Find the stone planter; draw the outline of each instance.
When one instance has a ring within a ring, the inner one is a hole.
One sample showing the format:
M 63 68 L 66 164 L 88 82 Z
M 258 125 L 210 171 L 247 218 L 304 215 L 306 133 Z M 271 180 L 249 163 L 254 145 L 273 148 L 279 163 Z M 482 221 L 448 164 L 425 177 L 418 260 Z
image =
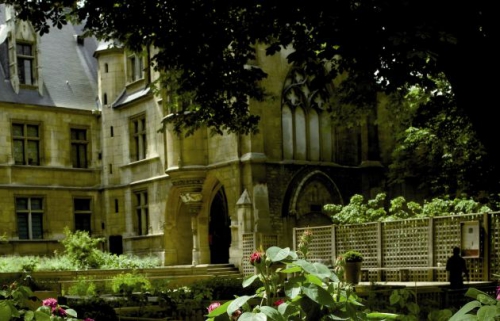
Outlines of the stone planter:
M 345 267 L 344 274 L 345 282 L 355 285 L 359 283 L 360 282 L 361 274 L 361 263 L 363 262 L 347 262 L 345 263 Z

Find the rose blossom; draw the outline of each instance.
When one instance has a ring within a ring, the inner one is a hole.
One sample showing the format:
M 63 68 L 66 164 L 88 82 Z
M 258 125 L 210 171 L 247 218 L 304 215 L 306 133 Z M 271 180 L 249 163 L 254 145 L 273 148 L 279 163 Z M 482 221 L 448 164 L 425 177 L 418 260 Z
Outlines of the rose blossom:
M 42 301 L 43 306 L 48 306 L 52 308 L 52 312 L 58 305 L 58 303 L 56 299 L 52 298 L 49 298 Z
M 282 299 L 280 299 L 274 302 L 274 306 L 278 306 L 284 303 L 286 301 Z
M 257 251 L 256 251 L 252 253 L 250 257 L 250 263 L 253 265 L 260 263 L 262 258 L 262 253 Z
M 221 306 L 221 303 L 217 302 L 213 302 L 215 303 L 210 304 L 208 308 L 207 307 L 208 313 L 210 313 L 214 310 L 220 306 Z
M 67 316 L 67 315 L 66 311 L 62 308 L 61 307 L 57 307 L 52 310 L 53 314 L 59 316 L 63 317 Z

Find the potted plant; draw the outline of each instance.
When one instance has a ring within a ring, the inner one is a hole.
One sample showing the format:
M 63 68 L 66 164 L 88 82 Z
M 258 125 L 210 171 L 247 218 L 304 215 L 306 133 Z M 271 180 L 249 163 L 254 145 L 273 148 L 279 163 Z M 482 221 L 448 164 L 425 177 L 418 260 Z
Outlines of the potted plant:
M 354 285 L 358 284 L 360 279 L 361 273 L 361 264 L 363 260 L 363 256 L 359 251 L 353 250 L 346 251 L 341 257 L 344 263 L 345 263 L 344 268 L 344 278 L 346 282 Z

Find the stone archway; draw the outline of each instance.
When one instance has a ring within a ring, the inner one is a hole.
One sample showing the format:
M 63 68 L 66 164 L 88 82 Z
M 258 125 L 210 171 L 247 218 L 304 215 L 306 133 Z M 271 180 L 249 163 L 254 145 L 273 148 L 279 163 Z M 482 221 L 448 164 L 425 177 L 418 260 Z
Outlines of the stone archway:
M 322 212 L 323 205 L 332 203 L 339 204 L 343 203 L 340 192 L 332 179 L 323 172 L 319 170 L 298 173 L 290 184 L 285 196 L 283 204 L 282 213 L 286 227 L 285 238 L 287 243 L 292 242 L 292 230 L 296 227 L 308 227 L 328 225 L 332 223 L 331 218 Z
M 209 222 L 208 230 L 210 254 L 210 262 L 214 264 L 229 263 L 229 250 L 231 243 L 230 219 L 227 207 L 227 202 L 225 192 L 222 186 L 215 195 L 210 205 Z

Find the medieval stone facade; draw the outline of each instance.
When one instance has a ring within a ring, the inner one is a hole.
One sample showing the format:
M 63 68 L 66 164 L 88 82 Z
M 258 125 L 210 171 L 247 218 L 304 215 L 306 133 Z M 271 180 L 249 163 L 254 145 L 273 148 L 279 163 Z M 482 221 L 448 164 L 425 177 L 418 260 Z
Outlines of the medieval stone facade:
M 148 66 L 148 52 L 132 53 L 118 45 L 81 38 L 79 28 L 70 25 L 39 38 L 28 23 L 16 20 L 7 7 L 0 6 L 0 197 L 0 233 L 9 241 L 1 247 L 5 253 L 50 254 L 59 247 L 64 228 L 88 230 L 93 236 L 106 238 L 104 249 L 118 254 L 157 255 L 167 265 L 225 263 L 242 264 L 242 234 L 258 232 L 278 234 L 279 246 L 292 246 L 292 228 L 328 224 L 331 220 L 321 210 L 326 203 L 346 203 L 355 192 L 373 197 L 379 190 L 390 143 L 390 133 L 365 123 L 357 129 L 334 126 L 320 99 L 313 97 L 306 86 L 309 75 L 287 63 L 284 53 L 269 57 L 259 48 L 255 64 L 269 75 L 263 83 L 273 98 L 262 102 L 250 101 L 250 111 L 261 116 L 258 134 L 211 136 L 208 129 L 201 129 L 188 137 L 176 135 L 166 120 L 170 116 L 167 95 L 156 95 L 149 86 L 157 76 Z M 378 117 L 387 117 L 380 107 Z

